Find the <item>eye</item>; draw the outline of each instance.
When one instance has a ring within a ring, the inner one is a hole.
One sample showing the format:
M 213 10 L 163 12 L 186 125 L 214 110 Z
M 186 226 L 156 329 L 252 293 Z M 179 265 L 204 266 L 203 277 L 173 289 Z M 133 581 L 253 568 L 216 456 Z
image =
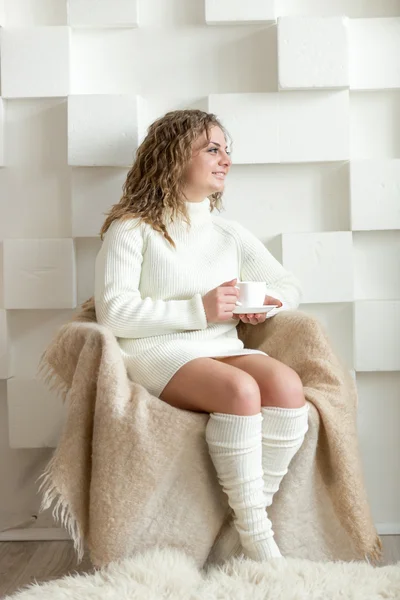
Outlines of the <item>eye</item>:
M 208 150 L 210 152 L 218 152 L 218 148 L 214 147 Z M 226 153 L 229 157 L 231 154 L 231 152 L 230 151 L 226 151 Z

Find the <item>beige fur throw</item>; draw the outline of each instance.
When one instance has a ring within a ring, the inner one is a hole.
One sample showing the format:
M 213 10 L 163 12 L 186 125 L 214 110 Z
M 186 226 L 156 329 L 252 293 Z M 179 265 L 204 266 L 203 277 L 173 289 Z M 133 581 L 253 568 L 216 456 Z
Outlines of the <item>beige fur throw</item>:
M 204 435 L 208 414 L 177 409 L 150 395 L 146 389 L 128 379 L 117 341 L 111 331 L 96 322 L 92 297 L 73 318 L 60 329 L 40 359 L 38 375 L 51 389 L 57 390 L 67 404 L 66 418 L 58 445 L 41 479 L 42 511 L 54 504 L 53 515 L 71 534 L 80 561 L 87 545 L 93 565 L 101 566 L 156 545 L 178 547 L 193 556 L 199 566 L 227 559 L 237 546 L 231 512 L 209 457 Z M 270 507 L 270 514 L 277 540 L 284 554 L 314 559 L 380 559 L 382 546 L 372 520 L 363 478 L 356 427 L 357 393 L 352 378 L 335 354 L 320 324 L 300 311 L 285 311 L 257 326 L 238 324 L 238 332 L 246 347 L 259 348 L 297 371 L 303 383 L 306 399 L 310 404 L 309 431 Z

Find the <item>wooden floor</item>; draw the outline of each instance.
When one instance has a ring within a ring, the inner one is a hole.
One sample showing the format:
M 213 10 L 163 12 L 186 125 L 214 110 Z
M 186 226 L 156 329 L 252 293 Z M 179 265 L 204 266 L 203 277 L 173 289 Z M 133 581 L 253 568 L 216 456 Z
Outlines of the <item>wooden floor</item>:
M 47 541 L 41 542 L 29 541 L 27 542 L 6 542 L 0 543 L 0 598 L 12 593 L 22 587 L 35 581 L 39 583 L 56 579 L 68 574 L 79 573 L 91 573 L 93 569 L 89 557 L 85 555 L 83 562 L 77 567 L 72 541 Z M 400 536 L 381 536 L 384 548 L 384 559 L 382 565 L 393 564 L 400 561 Z

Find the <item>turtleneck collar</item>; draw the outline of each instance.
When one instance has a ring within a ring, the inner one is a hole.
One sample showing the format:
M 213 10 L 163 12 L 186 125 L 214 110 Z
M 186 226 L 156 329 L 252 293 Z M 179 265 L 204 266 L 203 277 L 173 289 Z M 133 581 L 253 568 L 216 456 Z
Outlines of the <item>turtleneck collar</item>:
M 192 202 L 186 201 L 185 203 L 188 215 L 189 215 L 191 223 L 194 225 L 203 223 L 209 221 L 211 218 L 210 205 L 210 201 L 207 196 L 203 201 L 199 202 Z
M 203 201 L 197 202 L 192 202 L 186 201 L 185 204 L 188 215 L 190 219 L 191 227 L 195 227 L 201 225 L 211 222 L 212 218 L 210 210 L 210 201 L 207 196 Z M 174 230 L 174 235 L 176 235 L 181 229 L 186 230 L 188 226 L 185 221 L 184 218 L 178 215 L 172 220 L 171 212 L 164 215 L 164 221 L 168 229 Z

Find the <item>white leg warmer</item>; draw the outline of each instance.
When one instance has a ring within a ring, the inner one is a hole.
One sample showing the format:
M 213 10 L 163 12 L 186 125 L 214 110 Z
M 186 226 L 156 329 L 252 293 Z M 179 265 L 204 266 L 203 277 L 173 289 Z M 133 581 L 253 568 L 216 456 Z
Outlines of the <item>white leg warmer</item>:
M 307 403 L 299 408 L 267 407 L 262 407 L 261 412 L 263 417 L 262 428 L 262 464 L 264 476 L 265 503 L 266 507 L 270 506 L 274 495 L 278 490 L 281 482 L 288 470 L 289 465 L 292 459 L 301 446 L 308 428 L 308 418 L 309 406 Z
M 275 540 L 271 522 L 268 518 L 265 508 L 264 483 L 263 479 L 261 434 L 262 418 L 261 413 L 245 416 L 220 413 L 211 413 L 206 429 L 206 439 L 212 461 L 215 467 L 220 484 L 227 495 L 229 503 L 234 513 L 234 522 L 239 534 L 244 552 L 248 556 L 255 560 L 260 561 L 275 557 L 282 557 Z

